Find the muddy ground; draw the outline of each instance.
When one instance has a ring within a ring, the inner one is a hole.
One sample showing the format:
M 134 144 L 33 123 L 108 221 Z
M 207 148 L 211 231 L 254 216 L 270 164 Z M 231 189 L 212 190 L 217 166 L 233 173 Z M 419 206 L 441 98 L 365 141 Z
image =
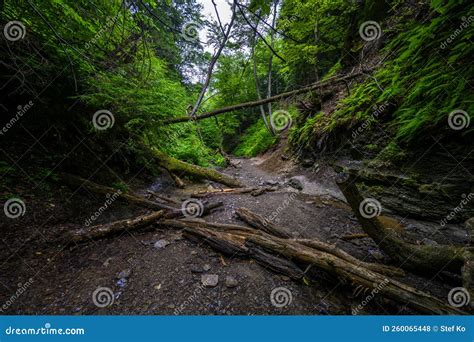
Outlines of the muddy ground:
M 268 270 L 252 260 L 226 257 L 204 245 L 184 239 L 179 231 L 158 227 L 135 233 L 125 232 L 119 236 L 70 248 L 53 241 L 68 229 L 78 229 L 107 199 L 83 190 L 73 193 L 62 187 L 63 194 L 47 198 L 26 197 L 27 211 L 23 218 L 2 223 L 2 245 L 0 253 L 0 303 L 6 303 L 1 308 L 5 314 L 213 314 L 225 315 L 230 314 L 248 315 L 261 314 L 351 314 L 353 308 L 360 304 L 363 298 L 354 296 L 352 288 L 317 270 L 309 269 L 305 281 L 297 282 Z M 224 205 L 205 217 L 206 221 L 244 224 L 235 218 L 234 209 L 244 206 L 265 217 L 278 213 L 274 221 L 303 237 L 316 238 L 335 244 L 358 258 L 373 262 L 390 262 L 369 237 L 345 242 L 338 237 L 362 231 L 334 182 L 332 169 L 323 163 L 305 169 L 288 162 L 275 162 L 271 154 L 266 157 L 233 160 L 237 167 L 229 167 L 223 171 L 238 177 L 247 185 L 269 184 L 277 186 L 279 190 L 254 197 L 248 194 L 214 196 L 205 199 L 210 202 L 223 201 Z M 147 190 L 165 193 L 179 200 L 187 199 L 191 193 L 218 185 L 209 183 L 193 184 L 182 190 L 175 188 L 165 176 L 154 179 L 147 179 L 138 174 L 130 181 L 135 191 L 147 197 Z M 441 277 L 431 279 L 408 275 L 401 280 L 441 298 L 446 298 L 448 291 L 454 286 Z M 94 223 L 103 223 L 147 212 L 116 200 Z M 380 298 L 374 298 L 358 314 L 411 314 L 409 310 Z M 286 288 L 292 299 L 283 307 L 275 306 L 271 299 L 272 290 L 281 287 Z M 99 288 L 109 288 L 113 297 L 103 299 L 108 301 L 109 306 L 99 307 L 93 302 L 94 292 Z M 214 287 L 202 287 L 201 277 L 206 274 L 218 275 L 218 284 Z M 428 226 L 434 223 L 404 220 L 402 225 L 410 236 L 410 226 Z M 288 180 L 294 176 L 304 188 L 300 191 L 288 185 Z M 445 242 L 451 236 L 434 235 L 429 243 Z M 157 249 L 155 242 L 165 239 L 168 245 Z M 225 284 L 228 276 L 236 280 L 237 284 Z M 419 238 L 412 233 L 410 238 L 415 241 Z

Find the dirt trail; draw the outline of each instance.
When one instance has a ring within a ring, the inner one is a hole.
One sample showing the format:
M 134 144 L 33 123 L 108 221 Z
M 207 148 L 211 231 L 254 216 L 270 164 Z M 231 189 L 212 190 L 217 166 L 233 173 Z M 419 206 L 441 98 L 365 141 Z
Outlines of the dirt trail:
M 118 237 L 94 242 L 68 250 L 31 240 L 26 242 L 26 248 L 31 249 L 31 253 L 20 253 L 2 262 L 0 281 L 5 286 L 0 293 L 2 302 L 7 301 L 17 289 L 26 283 L 28 278 L 34 276 L 34 282 L 7 308 L 6 313 L 25 314 L 262 314 L 351 314 L 351 304 L 357 306 L 361 299 L 353 298 L 351 288 L 320 272 L 309 269 L 306 282 L 296 282 L 268 270 L 251 260 L 225 257 L 205 246 L 183 239 L 179 230 L 155 229 L 147 232 L 124 233 Z M 383 254 L 369 238 L 346 242 L 339 239 L 341 235 L 362 232 L 349 208 L 340 200 L 342 196 L 333 182 L 330 169 L 324 166 L 307 170 L 295 167 L 290 163 L 283 164 L 275 171 L 266 171 L 261 167 L 265 160 L 261 158 L 233 160 L 240 166 L 227 168 L 224 172 L 236 176 L 248 185 L 276 185 L 279 190 L 256 197 L 246 194 L 232 194 L 217 196 L 208 201 L 223 201 L 225 205 L 204 218 L 212 222 L 241 223 L 234 217 L 234 209 L 244 206 L 265 217 L 274 217 L 274 221 L 303 237 L 314 237 L 337 245 L 357 257 L 369 261 L 386 260 Z M 163 191 L 180 201 L 189 198 L 189 194 L 216 185 L 211 183 L 191 185 L 182 190 L 171 187 L 169 179 L 159 178 L 142 185 L 137 191 L 145 196 L 146 190 Z M 140 212 L 117 202 L 105 212 L 98 222 L 131 216 Z M 103 308 L 96 306 L 92 301 L 93 293 L 100 287 L 109 288 L 113 293 L 113 304 Z M 282 308 L 272 305 L 271 291 L 280 287 L 288 289 L 291 294 L 291 302 Z M 388 313 L 394 311 L 377 299 L 364 309 L 367 313 Z M 201 286 L 201 277 L 206 274 L 218 275 L 218 285 L 212 288 Z M 428 290 L 441 297 L 446 290 L 440 283 L 430 281 Z M 409 275 L 405 280 L 419 287 L 427 285 L 427 280 Z M 297 191 L 298 181 L 291 181 L 294 187 L 287 185 L 291 177 L 296 177 L 303 189 Z M 238 282 L 226 285 L 228 275 Z M 91 208 L 77 208 L 86 212 Z M 62 229 L 72 229 L 64 224 Z M 44 227 L 53 230 L 58 227 Z

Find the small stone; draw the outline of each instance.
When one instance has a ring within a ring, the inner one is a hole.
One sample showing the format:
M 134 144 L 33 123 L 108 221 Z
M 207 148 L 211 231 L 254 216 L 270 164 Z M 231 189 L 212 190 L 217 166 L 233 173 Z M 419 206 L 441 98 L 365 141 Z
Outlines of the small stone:
M 205 264 L 203 267 L 203 270 L 207 272 L 208 271 L 212 268 L 211 267 L 209 264 Z
M 191 255 L 197 255 L 197 252 L 195 251 L 191 251 Z
M 122 271 L 117 275 L 117 277 L 115 278 L 120 279 L 124 279 L 128 278 L 131 274 L 131 269 L 126 269 Z
M 169 246 L 170 242 L 164 239 L 162 239 L 155 242 L 154 247 L 158 249 L 160 249 L 165 248 L 168 244 Z
M 302 182 L 298 179 L 294 177 L 288 181 L 288 185 L 298 190 L 303 190 L 303 186 Z
M 195 266 L 191 266 L 191 269 L 190 269 L 192 273 L 203 273 L 203 270 L 202 269 Z
M 237 286 L 238 284 L 238 282 L 234 277 L 230 276 L 226 276 L 225 281 L 225 283 L 226 287 L 231 288 L 233 288 Z
M 274 180 L 266 180 L 264 183 L 265 185 L 274 186 L 278 185 L 279 183 L 278 181 Z
M 218 275 L 212 274 L 203 274 L 201 277 L 201 282 L 203 286 L 208 287 L 213 287 L 217 286 L 218 282 Z
M 283 281 L 289 281 L 292 279 L 290 277 L 282 275 L 281 278 Z
M 306 167 L 309 167 L 313 165 L 314 161 L 311 159 L 309 158 L 305 158 L 307 159 L 303 159 L 302 164 L 301 162 L 302 166 Z

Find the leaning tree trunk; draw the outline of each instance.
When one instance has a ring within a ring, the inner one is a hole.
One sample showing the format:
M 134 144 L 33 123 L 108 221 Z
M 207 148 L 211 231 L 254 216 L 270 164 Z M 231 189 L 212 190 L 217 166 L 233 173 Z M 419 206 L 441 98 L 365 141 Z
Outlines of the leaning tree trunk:
M 152 153 L 159 165 L 169 171 L 175 173 L 178 177 L 183 175 L 201 179 L 206 179 L 214 181 L 231 187 L 244 187 L 237 179 L 219 172 L 215 170 L 194 165 L 184 162 L 167 155 L 156 148 L 152 148 Z
M 450 271 L 456 273 L 461 273 L 461 267 L 463 266 L 467 249 L 455 246 L 441 245 L 432 246 L 426 245 L 422 246 L 408 243 L 402 240 L 394 230 L 389 229 L 383 225 L 377 216 L 370 218 L 371 215 L 362 215 L 363 210 L 359 208 L 364 199 L 356 187 L 357 176 L 344 173 L 340 173 L 337 178 L 336 181 L 347 200 L 363 229 L 375 242 L 396 264 L 399 267 L 410 270 L 416 273 L 429 274 L 437 274 L 442 270 Z

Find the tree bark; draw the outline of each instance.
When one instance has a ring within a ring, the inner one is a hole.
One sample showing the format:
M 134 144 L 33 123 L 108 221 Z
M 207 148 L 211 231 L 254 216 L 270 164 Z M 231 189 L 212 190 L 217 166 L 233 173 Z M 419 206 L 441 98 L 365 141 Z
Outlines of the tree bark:
M 270 221 L 252 212 L 246 208 L 238 208 L 235 212 L 238 217 L 245 222 L 251 226 L 255 228 L 263 231 L 275 236 L 283 238 L 290 238 L 293 236 L 289 232 L 282 228 L 275 225 Z
M 64 240 L 66 244 L 76 243 L 76 244 L 104 238 L 117 234 L 124 231 L 133 231 L 157 222 L 164 215 L 164 211 L 158 211 L 150 214 L 139 216 L 134 218 L 126 219 L 100 225 L 96 225 L 83 228 L 79 230 L 67 232 Z
M 342 173 L 337 176 L 336 182 L 346 198 L 362 228 L 375 242 L 395 263 L 399 267 L 410 270 L 416 273 L 427 274 L 437 274 L 442 270 L 446 270 L 459 274 L 464 263 L 465 253 L 465 249 L 460 247 L 435 245 L 437 246 L 423 246 L 410 244 L 402 240 L 395 231 L 387 228 L 380 221 L 377 216 L 370 218 L 363 216 L 359 207 L 364 199 L 356 187 L 357 176 Z
M 231 177 L 212 169 L 190 164 L 179 160 L 167 155 L 155 148 L 152 148 L 152 152 L 158 164 L 164 168 L 179 175 L 184 175 L 201 179 L 206 179 L 210 180 L 233 187 L 242 187 L 242 184 L 237 180 Z
M 312 85 L 299 89 L 283 93 L 267 98 L 260 100 L 236 104 L 211 111 L 192 118 L 188 116 L 172 118 L 163 121 L 163 124 L 166 125 L 197 120 L 201 120 L 221 114 L 242 109 L 255 107 L 272 102 L 278 101 L 282 99 L 294 96 L 303 93 L 309 92 L 332 84 L 341 82 L 364 75 L 364 73 L 359 72 L 353 74 L 347 75 L 339 78 L 333 77 L 327 79 L 319 82 L 317 82 Z M 367 73 L 368 69 L 364 72 Z
M 140 197 L 132 193 L 127 193 L 123 191 L 110 187 L 98 184 L 93 182 L 71 174 L 63 173 L 59 175 L 60 180 L 76 190 L 82 187 L 86 188 L 91 191 L 97 193 L 106 195 L 110 195 L 117 194 L 117 197 L 122 199 L 130 203 L 146 208 L 155 210 L 159 210 L 164 209 L 171 210 L 176 209 L 172 207 L 164 204 L 151 201 Z

